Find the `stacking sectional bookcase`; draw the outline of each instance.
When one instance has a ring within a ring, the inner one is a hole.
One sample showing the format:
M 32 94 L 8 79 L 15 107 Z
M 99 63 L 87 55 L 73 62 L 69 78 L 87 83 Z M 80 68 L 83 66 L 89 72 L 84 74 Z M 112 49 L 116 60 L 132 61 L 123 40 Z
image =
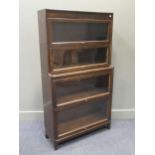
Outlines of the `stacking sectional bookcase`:
M 113 68 L 111 65 L 112 37 L 112 33 L 113 13 L 100 13 L 88 12 L 49 10 L 38 10 L 39 30 L 40 48 L 42 79 L 43 99 L 44 114 L 45 130 L 45 135 L 53 141 L 54 148 L 57 149 L 59 144 L 76 137 L 96 130 L 100 128 L 106 128 L 110 129 L 111 121 L 112 92 L 113 74 Z

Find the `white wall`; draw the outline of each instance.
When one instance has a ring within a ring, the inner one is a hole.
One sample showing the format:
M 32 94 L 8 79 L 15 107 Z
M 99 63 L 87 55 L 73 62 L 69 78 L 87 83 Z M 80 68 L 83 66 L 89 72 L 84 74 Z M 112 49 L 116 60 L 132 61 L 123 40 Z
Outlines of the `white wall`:
M 42 109 L 42 97 L 41 74 L 39 48 L 38 24 L 37 11 L 41 9 L 55 9 L 84 11 L 107 12 L 114 12 L 113 38 L 112 64 L 115 68 L 114 76 L 113 99 L 113 118 L 119 117 L 123 118 L 130 118 L 134 116 L 134 57 L 134 0 L 83 0 L 20 0 L 20 112 L 21 118 L 34 118 L 41 114 Z

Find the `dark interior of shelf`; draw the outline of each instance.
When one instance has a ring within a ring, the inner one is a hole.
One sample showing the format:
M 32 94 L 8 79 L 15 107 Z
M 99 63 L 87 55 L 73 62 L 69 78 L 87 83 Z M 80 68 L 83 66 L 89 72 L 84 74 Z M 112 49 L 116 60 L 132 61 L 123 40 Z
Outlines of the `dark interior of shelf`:
M 107 75 L 100 75 L 102 76 L 93 77 L 91 78 L 78 80 L 66 82 L 64 83 L 58 84 L 56 88 L 56 92 L 57 104 L 64 103 L 68 101 L 79 99 L 87 97 L 101 93 L 109 92 L 108 91 L 108 84 L 109 76 Z
M 107 48 L 87 48 L 89 49 L 85 49 L 69 50 L 64 50 L 66 51 L 59 50 L 55 50 L 53 51 L 54 61 L 54 68 L 57 69 L 57 68 L 70 67 L 80 65 L 85 65 L 101 63 L 106 63 L 107 57 Z
M 91 102 L 87 104 L 79 106 L 79 107 L 69 109 L 59 112 L 58 117 L 58 133 L 61 134 L 68 132 L 72 130 L 74 130 L 78 128 L 83 128 L 81 127 L 86 126 L 99 121 L 103 120 L 107 118 L 107 99 L 102 99 L 102 100 L 94 102 Z
M 53 30 L 52 32 L 53 36 L 53 41 L 57 42 L 66 41 L 73 41 L 90 40 L 105 40 L 107 39 L 108 25 L 107 23 L 83 23 L 65 22 L 53 22 L 53 26 L 52 24 Z

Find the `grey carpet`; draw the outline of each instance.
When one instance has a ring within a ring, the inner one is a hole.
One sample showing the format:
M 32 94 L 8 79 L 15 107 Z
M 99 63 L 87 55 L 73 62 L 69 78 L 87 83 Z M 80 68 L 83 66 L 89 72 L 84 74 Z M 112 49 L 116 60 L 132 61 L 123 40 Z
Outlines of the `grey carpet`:
M 112 123 L 112 128 L 109 130 L 100 130 L 96 132 L 90 134 L 71 141 L 61 145 L 57 151 L 54 151 L 51 143 L 50 140 L 44 138 L 44 130 L 43 121 L 39 120 L 41 121 L 20 121 L 19 129 L 20 135 L 20 143 L 19 147 L 20 149 L 19 151 L 20 155 L 134 155 L 134 148 L 135 144 L 134 135 L 135 126 L 134 124 L 134 120 L 113 120 Z

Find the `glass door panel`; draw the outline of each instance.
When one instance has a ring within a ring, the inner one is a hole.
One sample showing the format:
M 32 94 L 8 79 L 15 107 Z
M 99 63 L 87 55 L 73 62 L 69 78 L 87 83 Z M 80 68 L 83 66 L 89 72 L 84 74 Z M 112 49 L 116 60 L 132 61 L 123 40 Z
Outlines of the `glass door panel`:
M 56 86 L 56 96 L 57 104 L 62 104 L 72 100 L 80 99 L 90 97 L 91 95 L 91 97 L 96 95 L 105 93 L 109 91 L 108 88 L 109 79 L 109 75 L 102 75 L 98 76 L 84 79 L 74 80 L 65 82 L 57 83 Z
M 108 63 L 107 57 L 108 49 L 107 47 L 103 47 L 101 48 L 85 48 L 81 49 L 65 50 L 53 50 L 54 64 L 54 69 L 64 68 L 67 67 L 71 67 L 84 65 L 88 65 L 102 63 Z
M 53 42 L 63 42 L 80 41 L 84 41 L 101 40 L 107 40 L 108 38 L 108 33 L 107 35 L 108 29 L 108 23 L 88 23 L 80 22 L 82 23 L 76 22 L 53 22 L 52 27 L 53 29 L 52 34 L 53 38 Z
M 107 112 L 108 98 L 104 98 L 106 99 L 101 99 L 97 101 L 92 101 L 86 104 L 78 106 L 78 107 L 65 110 L 58 113 L 58 135 L 64 134 L 71 131 L 77 130 L 77 131 L 85 127 L 86 126 L 90 126 L 100 121 L 107 119 Z

